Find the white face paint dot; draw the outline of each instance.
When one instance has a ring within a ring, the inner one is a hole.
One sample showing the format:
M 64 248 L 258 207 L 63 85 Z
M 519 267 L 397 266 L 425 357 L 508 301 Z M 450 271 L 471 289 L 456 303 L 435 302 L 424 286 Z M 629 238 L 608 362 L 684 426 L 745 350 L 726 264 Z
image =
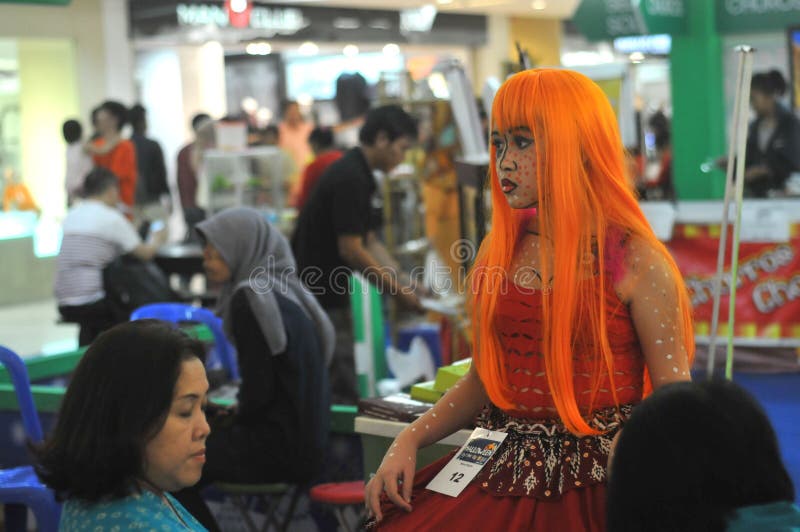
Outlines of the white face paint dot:
M 449 405 L 451 408 L 454 408 L 455 404 L 454 406 L 454 403 L 450 402 Z
M 389 453 L 388 457 L 389 456 L 390 457 L 394 456 L 394 453 Z
M 429 429 L 429 425 L 426 424 L 425 427 L 427 431 Z M 677 372 L 677 367 L 676 370 Z
M 663 344 L 663 340 L 659 339 L 655 341 L 655 344 L 658 345 Z
M 434 418 L 438 417 L 437 416 L 437 415 L 434 411 L 432 414 L 433 419 Z
M 416 430 L 416 428 L 414 427 L 411 428 L 412 432 L 415 432 Z
M 673 358 L 673 355 L 669 354 L 667 354 L 666 357 L 669 361 L 670 360 Z
M 673 371 L 674 373 L 678 373 L 679 369 L 677 367 L 673 367 Z

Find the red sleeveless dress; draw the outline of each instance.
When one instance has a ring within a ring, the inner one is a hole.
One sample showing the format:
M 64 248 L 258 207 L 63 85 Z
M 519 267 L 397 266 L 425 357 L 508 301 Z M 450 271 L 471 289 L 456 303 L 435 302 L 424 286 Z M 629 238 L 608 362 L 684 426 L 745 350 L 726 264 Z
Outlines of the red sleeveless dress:
M 492 406 L 484 410 L 475 425 L 508 433 L 505 442 L 466 489 L 455 498 L 427 490 L 425 486 L 451 458 L 452 454 L 418 471 L 415 477 L 410 514 L 384 500 L 382 507 L 384 517 L 376 529 L 390 531 L 465 531 L 469 530 L 563 532 L 604 531 L 606 466 L 612 439 L 642 397 L 644 361 L 628 309 L 609 286 L 607 293 L 607 324 L 609 340 L 614 356 L 614 383 L 620 407 L 615 407 L 608 375 L 603 375 L 598 394 L 592 399 L 590 372 L 597 359 L 596 351 L 588 341 L 578 337 L 573 355 L 575 392 L 579 407 L 594 428 L 609 431 L 597 437 L 578 437 L 568 432 L 560 421 L 549 390 L 541 348 L 541 292 L 513 286 L 499 301 L 495 327 L 505 354 L 516 410 L 504 411 Z

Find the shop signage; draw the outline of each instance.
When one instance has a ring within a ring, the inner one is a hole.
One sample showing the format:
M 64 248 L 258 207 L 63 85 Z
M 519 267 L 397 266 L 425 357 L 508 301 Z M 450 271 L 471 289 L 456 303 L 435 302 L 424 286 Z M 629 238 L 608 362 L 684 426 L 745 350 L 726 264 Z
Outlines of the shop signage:
M 740 258 L 737 281 L 736 319 L 734 336 L 742 338 L 795 339 L 800 338 L 800 226 L 796 225 L 791 229 L 789 238 L 783 242 L 741 242 L 740 247 Z M 676 225 L 673 237 L 667 245 L 685 279 L 693 307 L 696 333 L 701 336 L 708 336 L 710 329 L 713 301 L 713 281 L 716 271 L 719 236 L 719 226 Z M 719 335 L 726 336 L 729 301 L 730 278 L 723 282 Z
M 282 34 L 280 35 L 294 34 L 308 25 L 308 21 L 303 16 L 303 12 L 295 8 L 274 8 L 253 6 L 240 13 L 233 10 L 228 6 L 223 6 L 207 4 L 185 4 L 181 3 L 176 6 L 177 21 L 179 26 L 186 27 L 214 25 L 221 28 L 230 27 L 247 27 L 262 30 L 269 35 Z
M 573 17 L 573 21 L 584 36 L 593 41 L 608 40 L 623 36 L 663 33 L 679 34 L 685 31 L 686 23 L 685 0 L 582 0 Z
M 717 29 L 721 33 L 730 33 L 753 32 L 775 30 L 783 30 L 790 26 L 800 24 L 800 0 L 716 0 Z
M 56 5 L 65 6 L 70 4 L 71 0 L 0 0 L 0 4 L 6 3 L 21 4 L 33 4 Z
M 438 13 L 433 5 L 409 11 L 324 7 L 307 3 L 281 4 L 259 0 L 129 0 L 128 5 L 131 37 L 135 40 L 162 37 L 174 39 L 192 38 L 198 28 L 213 27 L 220 29 L 217 35 L 227 39 L 269 38 L 278 34 L 287 40 L 365 43 L 402 43 L 477 46 L 485 45 L 487 38 L 486 16 L 472 14 Z

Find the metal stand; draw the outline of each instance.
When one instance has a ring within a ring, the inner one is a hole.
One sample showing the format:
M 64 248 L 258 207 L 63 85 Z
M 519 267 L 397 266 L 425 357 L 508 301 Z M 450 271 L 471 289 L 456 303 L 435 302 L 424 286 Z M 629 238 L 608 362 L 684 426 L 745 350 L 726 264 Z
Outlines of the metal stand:
M 469 162 L 462 160 L 455 160 L 455 167 L 457 176 L 459 211 L 460 234 L 463 242 L 470 241 L 474 246 L 474 250 L 478 249 L 486 233 L 486 224 L 484 204 L 484 194 L 486 179 L 488 172 L 488 164 Z M 474 253 L 461 253 L 460 257 L 462 265 L 465 271 L 469 268 L 474 257 Z M 474 200 L 470 206 L 465 196 L 465 188 L 471 188 L 475 190 Z M 474 213 L 475 232 L 473 236 L 468 218 L 468 212 Z
M 740 231 L 743 196 L 748 110 L 754 48 L 747 46 L 740 46 L 736 48 L 739 57 L 737 83 L 726 177 L 726 183 L 716 275 L 714 281 L 714 294 L 708 358 L 707 375 L 709 379 L 713 377 L 715 361 L 720 301 L 726 249 L 730 201 L 735 191 L 736 215 L 734 221 L 734 229 L 731 256 L 731 271 L 729 283 L 730 299 L 727 338 L 726 378 L 731 379 L 733 362 L 733 345 L 739 252 Z M 734 185 L 734 171 L 736 172 Z

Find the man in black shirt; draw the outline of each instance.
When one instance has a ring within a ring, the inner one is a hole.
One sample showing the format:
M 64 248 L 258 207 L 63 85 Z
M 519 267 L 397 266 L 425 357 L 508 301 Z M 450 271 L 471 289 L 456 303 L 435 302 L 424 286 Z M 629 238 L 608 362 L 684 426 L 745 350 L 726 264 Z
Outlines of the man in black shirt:
M 385 292 L 397 297 L 404 306 L 419 308 L 419 301 L 411 288 L 411 283 L 376 235 L 382 224 L 382 198 L 373 176 L 374 169 L 387 174 L 404 160 L 406 150 L 417 138 L 417 122 L 399 106 L 384 106 L 370 111 L 359 134 L 360 145 L 348 152 L 324 172 L 300 213 L 292 240 L 292 247 L 303 282 L 316 296 L 331 318 L 337 333 L 336 349 L 330 371 L 332 399 L 336 403 L 355 403 L 358 398 L 354 359 L 349 283 L 352 272 L 359 272 Z

